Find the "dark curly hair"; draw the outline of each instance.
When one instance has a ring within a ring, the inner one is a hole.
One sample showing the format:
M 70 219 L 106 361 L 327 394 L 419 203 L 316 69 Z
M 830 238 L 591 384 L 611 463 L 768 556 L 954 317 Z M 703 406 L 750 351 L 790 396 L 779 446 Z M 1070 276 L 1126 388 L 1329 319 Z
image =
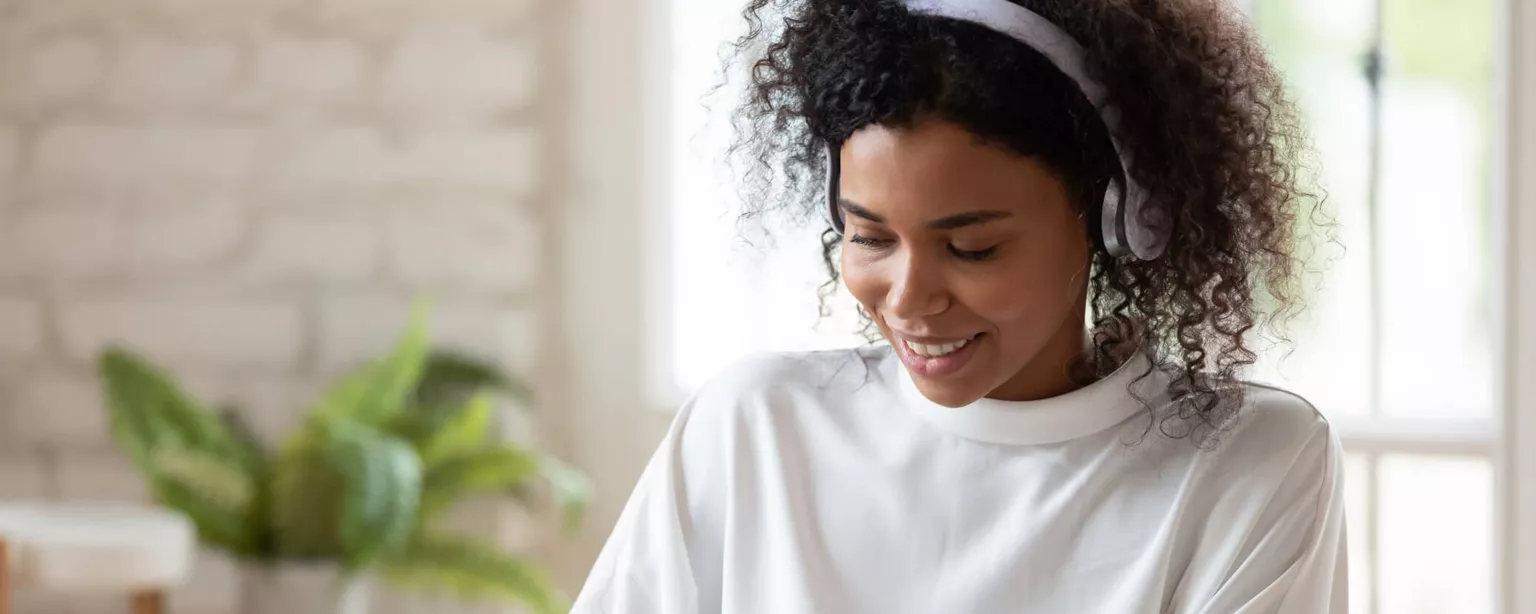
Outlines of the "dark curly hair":
M 1118 141 L 1135 164 L 1129 171 L 1150 194 L 1149 207 L 1170 215 L 1175 233 L 1162 257 L 1149 262 L 1111 256 L 1101 243 L 1093 250 L 1090 296 L 1098 359 L 1129 344 L 1151 353 L 1176 373 L 1172 411 L 1157 422 L 1169 437 L 1220 433 L 1243 401 L 1243 386 L 1230 386 L 1257 357 L 1252 337 L 1261 331 L 1283 339 L 1280 324 L 1301 309 L 1301 240 L 1310 236 L 1301 223 L 1329 224 L 1301 209 L 1320 203 L 1303 179 L 1304 135 L 1279 77 L 1241 13 L 1220 0 L 1011 0 L 1047 18 L 1084 45 L 1089 73 L 1107 88 L 1108 103 L 1119 114 Z M 899 128 L 935 116 L 1038 161 L 1058 175 L 1093 230 L 1105 188 L 1120 168 L 1103 121 L 1076 85 L 1042 55 L 1012 38 L 977 24 L 912 13 L 898 0 L 752 0 L 744 12 L 750 29 L 733 47 L 748 58 L 746 98 L 734 116 L 737 139 L 730 151 L 732 162 L 745 162 L 745 220 L 771 212 L 824 222 L 824 142 L 840 142 L 872 123 Z M 822 235 L 825 262 L 835 289 L 839 240 L 828 223 Z

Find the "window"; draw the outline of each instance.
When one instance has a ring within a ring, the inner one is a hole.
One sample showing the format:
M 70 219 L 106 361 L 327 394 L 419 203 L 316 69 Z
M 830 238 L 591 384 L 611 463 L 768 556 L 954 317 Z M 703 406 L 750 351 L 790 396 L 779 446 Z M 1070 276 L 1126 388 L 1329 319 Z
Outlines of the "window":
M 1330 268 L 1307 321 L 1298 323 L 1296 352 L 1280 369 L 1271 364 L 1264 374 L 1311 398 L 1342 431 L 1350 457 L 1353 610 L 1357 612 L 1493 612 L 1496 602 L 1494 458 L 1497 428 L 1497 261 L 1492 239 L 1495 91 L 1494 0 L 1444 3 L 1430 0 L 1257 0 L 1252 14 L 1301 108 L 1315 142 L 1324 183 L 1341 226 L 1339 239 L 1348 249 Z
M 1267 360 L 1255 375 L 1306 395 L 1331 418 L 1347 446 L 1353 613 L 1499 612 L 1500 501 L 1495 460 L 1505 398 L 1501 398 L 1503 280 L 1497 177 L 1501 53 L 1496 30 L 1500 0 L 1252 0 L 1246 5 L 1305 117 L 1344 249 L 1337 251 L 1311 298 L 1312 309 L 1291 329 L 1296 351 L 1282 362 Z M 723 116 L 732 101 L 716 96 L 711 113 L 697 103 L 714 82 L 721 34 L 737 32 L 738 4 L 703 0 L 671 0 L 672 50 L 669 226 L 661 272 L 670 290 L 654 302 L 673 324 L 657 348 L 657 389 L 671 393 L 667 406 L 729 359 L 760 350 L 842 346 L 857 342 L 847 321 L 818 323 L 815 288 L 823 281 L 814 232 L 783 240 L 770 255 L 736 247 L 727 170 L 717 165 Z
M 736 101 L 730 91 L 711 92 L 718 82 L 721 46 L 740 30 L 740 3 L 702 0 L 677 0 L 670 14 L 673 75 L 669 92 L 670 159 L 667 237 L 652 244 L 665 247 L 666 257 L 657 287 L 670 287 L 669 294 L 654 302 L 669 330 L 655 345 L 666 350 L 653 355 L 666 356 L 652 386 L 665 406 L 699 385 L 721 365 L 760 350 L 793 350 L 843 347 L 859 342 L 855 322 L 819 319 L 817 289 L 827 278 L 820 260 L 819 231 L 775 232 L 772 250 L 740 241 L 733 205 L 737 198 L 720 154 L 728 144 L 728 121 Z M 833 298 L 845 307 L 837 312 L 850 313 L 851 298 L 844 292 Z

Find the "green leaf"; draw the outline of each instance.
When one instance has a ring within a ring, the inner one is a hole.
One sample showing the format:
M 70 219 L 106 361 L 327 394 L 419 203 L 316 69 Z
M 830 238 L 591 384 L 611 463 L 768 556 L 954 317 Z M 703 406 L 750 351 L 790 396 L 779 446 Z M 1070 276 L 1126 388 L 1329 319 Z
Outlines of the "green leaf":
M 384 568 L 386 580 L 398 586 L 426 591 L 434 589 L 444 590 L 462 600 L 492 599 L 525 604 L 539 614 L 561 614 L 569 610 L 569 604 L 547 575 L 535 564 L 500 550 L 488 544 L 457 536 L 425 534 L 417 537 L 403 553 Z
M 437 349 L 429 354 L 417 392 L 417 403 L 427 407 L 460 407 L 470 396 L 488 389 L 526 402 L 532 398 L 531 392 L 524 384 L 498 368 L 494 362 L 465 353 L 449 350 Z
M 316 420 L 345 420 L 371 426 L 387 424 L 405 405 L 417 387 L 425 367 L 429 332 L 429 308 L 426 302 L 418 302 L 413 309 L 409 327 L 389 354 L 343 379 L 324 396 L 315 415 Z
M 139 470 L 147 473 L 153 469 L 152 451 L 164 447 L 201 450 L 219 456 L 238 454 L 239 447 L 216 415 L 197 404 L 161 369 L 147 360 L 123 348 L 109 347 L 99 357 L 98 370 L 109 415 L 109 427 L 115 440 Z
M 404 442 L 372 429 L 339 421 L 330 427 L 334 437 L 331 455 L 344 480 L 344 492 L 340 541 L 347 555 L 347 563 L 353 570 L 365 567 L 381 556 L 388 556 L 404 546 L 416 523 L 421 492 L 422 475 L 420 462 L 414 450 Z
M 163 447 L 153 452 L 154 478 L 186 488 L 197 493 L 207 500 L 224 508 L 242 513 L 253 503 L 257 487 L 254 479 L 242 466 L 229 460 L 194 450 Z
M 251 556 L 256 554 L 259 542 L 248 522 L 248 510 L 227 507 L 211 499 L 208 495 L 180 482 L 166 479 L 151 480 L 151 488 L 157 503 L 182 513 L 193 523 L 200 541 L 226 549 L 239 556 Z
M 582 522 L 586 508 L 592 496 L 593 488 L 587 476 L 577 469 L 552 456 L 543 456 L 539 462 L 540 473 L 550 485 L 556 504 L 560 509 L 563 528 L 568 532 L 574 532 Z
M 413 406 L 395 415 L 382 427 L 385 432 L 408 442 L 420 453 L 431 438 L 452 413 L 449 409 L 427 408 Z
M 252 555 L 269 556 L 273 553 L 273 540 L 271 514 L 273 461 L 266 447 L 237 410 L 229 407 L 220 414 L 240 453 L 241 462 L 252 479 L 254 487 L 252 502 L 247 506 L 246 521 L 254 540 Z
M 137 469 L 144 474 L 158 503 L 188 515 L 203 541 L 226 548 L 238 554 L 252 554 L 259 548 L 260 532 L 255 520 L 260 516 L 252 495 L 259 488 L 261 459 L 240 441 L 221 418 L 193 401 L 164 370 L 125 348 L 108 346 L 98 357 L 98 366 L 112 437 Z
M 525 385 L 499 370 L 493 362 L 455 351 L 438 349 L 429 353 L 425 367 L 411 402 L 386 425 L 386 430 L 408 440 L 422 452 L 426 452 L 429 441 L 450 424 L 463 419 L 465 410 L 478 409 L 476 397 L 482 395 L 505 395 L 525 401 L 531 398 Z
M 428 471 L 450 457 L 465 455 L 483 448 L 488 442 L 494 409 L 492 396 L 483 393 L 474 396 L 458 411 L 424 441 L 421 450 L 423 463 Z
M 311 415 L 308 429 L 329 420 L 349 420 L 364 413 L 363 405 L 367 402 L 371 380 L 376 369 L 375 364 L 371 363 L 344 376 L 326 390 Z
M 254 431 L 236 409 L 230 408 L 219 412 L 219 416 L 232 441 L 234 450 L 241 463 L 250 471 L 259 475 L 266 473 L 270 462 L 267 450 Z
M 423 481 L 422 514 L 424 519 L 431 519 L 465 496 L 481 493 L 502 493 L 538 476 L 538 460 L 532 455 L 520 449 L 502 446 L 487 448 L 446 460 L 427 472 Z
M 274 555 L 281 558 L 304 559 L 324 558 L 339 559 L 343 554 L 339 536 L 345 487 L 344 477 L 330 458 L 322 432 L 312 430 L 291 443 L 274 462 L 271 484 L 270 515 Z
M 152 452 L 153 470 L 150 475 L 151 488 L 160 503 L 183 512 L 193 523 L 203 541 L 226 547 L 238 554 L 251 554 L 258 544 L 257 532 L 250 522 L 257 488 L 255 480 L 242 466 L 230 460 L 191 450 L 164 447 Z

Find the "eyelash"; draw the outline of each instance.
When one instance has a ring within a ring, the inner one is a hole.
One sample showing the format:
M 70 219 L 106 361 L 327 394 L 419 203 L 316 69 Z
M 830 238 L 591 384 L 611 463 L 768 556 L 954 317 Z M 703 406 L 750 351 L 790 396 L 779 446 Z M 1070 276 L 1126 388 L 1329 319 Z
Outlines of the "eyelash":
M 993 247 L 982 250 L 969 251 L 956 249 L 951 245 L 946 247 L 950 253 L 959 259 L 974 262 L 981 262 L 989 260 L 995 256 L 997 248 Z M 883 247 L 886 241 L 854 234 L 849 237 L 849 242 L 873 249 Z
M 969 251 L 956 249 L 952 246 L 948 246 L 948 250 L 957 257 L 963 260 L 974 262 L 981 262 L 991 260 L 996 254 L 997 248 L 993 247 L 982 250 Z

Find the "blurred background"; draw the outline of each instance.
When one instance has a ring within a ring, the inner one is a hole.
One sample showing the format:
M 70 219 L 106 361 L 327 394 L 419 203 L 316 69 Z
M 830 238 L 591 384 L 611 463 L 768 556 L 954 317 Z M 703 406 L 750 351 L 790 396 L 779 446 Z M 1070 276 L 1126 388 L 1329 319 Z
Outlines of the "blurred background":
M 532 397 L 500 408 L 501 435 L 564 459 L 590 479 L 590 502 L 579 534 L 565 535 L 513 505 L 476 506 L 453 522 L 534 559 L 566 593 L 574 594 L 678 403 L 720 366 L 754 351 L 854 345 L 847 311 L 819 319 L 816 290 L 823 280 L 814 230 L 782 229 L 772 250 L 739 240 L 728 171 L 717 164 L 730 92 L 704 97 L 718 79 L 720 45 L 740 31 L 738 2 L 713 0 L 0 0 L 0 501 L 149 501 L 152 489 L 111 437 L 96 357 L 115 343 L 153 357 L 201 404 L 234 408 L 264 442 L 282 442 L 334 380 L 392 346 L 418 296 L 431 295 L 433 341 L 489 360 L 531 387 Z M 1348 458 L 1352 611 L 1375 614 L 1536 613 L 1536 249 L 1536 51 L 1521 39 L 1536 15 L 1516 0 L 1253 0 L 1240 4 L 1265 39 L 1308 123 L 1343 247 L 1316 286 L 1312 311 L 1296 324 L 1294 352 L 1273 351 L 1257 376 L 1307 395 L 1342 432 Z M 170 602 L 175 614 L 239 614 L 248 572 L 224 551 L 205 546 Z M 31 592 L 19 596 L 20 614 L 114 612 L 115 596 Z M 380 612 L 517 611 L 499 606 L 429 604 L 387 597 L 374 606 Z

